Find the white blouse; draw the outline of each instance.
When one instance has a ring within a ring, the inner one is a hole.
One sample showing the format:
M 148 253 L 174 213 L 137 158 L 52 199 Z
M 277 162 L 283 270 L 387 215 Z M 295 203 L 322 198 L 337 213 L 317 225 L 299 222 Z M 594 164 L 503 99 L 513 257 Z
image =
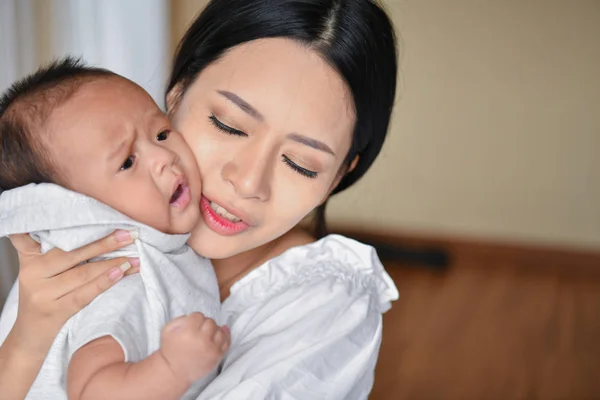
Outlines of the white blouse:
M 292 248 L 250 272 L 231 287 L 230 296 L 223 302 L 221 323 L 228 324 L 232 334 L 231 348 L 222 363 L 219 375 L 204 390 L 199 399 L 275 399 L 279 400 L 296 399 L 307 400 L 366 399 L 373 385 L 375 368 L 382 336 L 382 315 L 398 297 L 398 292 L 392 280 L 385 271 L 373 248 L 340 235 L 330 235 L 317 242 Z M 14 323 L 17 307 L 17 299 L 13 290 L 7 301 L 0 323 L 0 344 Z
M 373 385 L 374 372 L 382 336 L 382 315 L 398 297 L 398 292 L 392 280 L 384 269 L 372 247 L 338 235 L 331 235 L 311 244 L 293 248 L 254 270 L 234 284 L 222 306 L 222 323 L 228 324 L 232 334 L 231 348 L 224 360 L 220 374 L 204 391 L 198 399 L 308 399 L 366 399 Z

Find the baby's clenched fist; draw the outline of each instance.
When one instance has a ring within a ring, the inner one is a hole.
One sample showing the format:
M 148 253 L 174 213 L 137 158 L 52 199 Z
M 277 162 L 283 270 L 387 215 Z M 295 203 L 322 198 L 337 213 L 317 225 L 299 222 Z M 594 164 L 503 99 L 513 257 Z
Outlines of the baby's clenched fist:
M 229 348 L 230 340 L 229 330 L 225 327 L 220 327 L 211 319 L 206 317 L 201 313 L 197 312 L 189 315 L 178 317 L 167 324 L 162 331 L 162 339 L 160 351 L 177 379 L 184 379 L 190 385 L 197 380 L 205 376 L 217 366 Z

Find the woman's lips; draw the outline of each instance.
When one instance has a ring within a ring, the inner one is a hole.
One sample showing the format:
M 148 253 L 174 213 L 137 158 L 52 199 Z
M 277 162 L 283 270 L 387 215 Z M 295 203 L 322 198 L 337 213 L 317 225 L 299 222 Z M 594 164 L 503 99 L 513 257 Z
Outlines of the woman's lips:
M 202 196 L 200 205 L 202 217 L 209 228 L 219 234 L 225 236 L 231 236 L 242 232 L 248 229 L 250 225 L 242 220 L 238 222 L 234 222 L 216 213 L 212 208 L 209 201 L 206 197 Z

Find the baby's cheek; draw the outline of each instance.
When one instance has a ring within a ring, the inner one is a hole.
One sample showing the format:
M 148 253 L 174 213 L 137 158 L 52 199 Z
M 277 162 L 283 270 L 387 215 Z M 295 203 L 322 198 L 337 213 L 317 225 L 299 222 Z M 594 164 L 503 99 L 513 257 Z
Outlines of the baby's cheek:
M 132 219 L 136 221 L 152 227 L 163 232 L 169 230 L 170 222 L 169 210 L 164 200 L 138 194 L 129 197 L 128 201 L 118 210 Z M 162 200 L 160 202 L 156 200 Z

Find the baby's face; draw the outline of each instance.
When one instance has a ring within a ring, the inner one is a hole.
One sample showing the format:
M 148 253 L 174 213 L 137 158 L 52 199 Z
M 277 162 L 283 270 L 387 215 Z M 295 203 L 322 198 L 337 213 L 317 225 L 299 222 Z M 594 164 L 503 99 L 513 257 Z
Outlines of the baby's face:
M 146 92 L 136 85 L 122 78 L 113 77 L 99 79 L 85 84 L 63 105 L 54 111 L 48 120 L 48 130 L 45 142 L 52 160 L 64 182 L 59 182 L 68 188 L 99 200 L 133 219 L 167 233 L 187 233 L 193 228 L 199 218 L 201 185 L 198 168 L 192 153 L 180 134 L 172 130 L 169 121 Z

